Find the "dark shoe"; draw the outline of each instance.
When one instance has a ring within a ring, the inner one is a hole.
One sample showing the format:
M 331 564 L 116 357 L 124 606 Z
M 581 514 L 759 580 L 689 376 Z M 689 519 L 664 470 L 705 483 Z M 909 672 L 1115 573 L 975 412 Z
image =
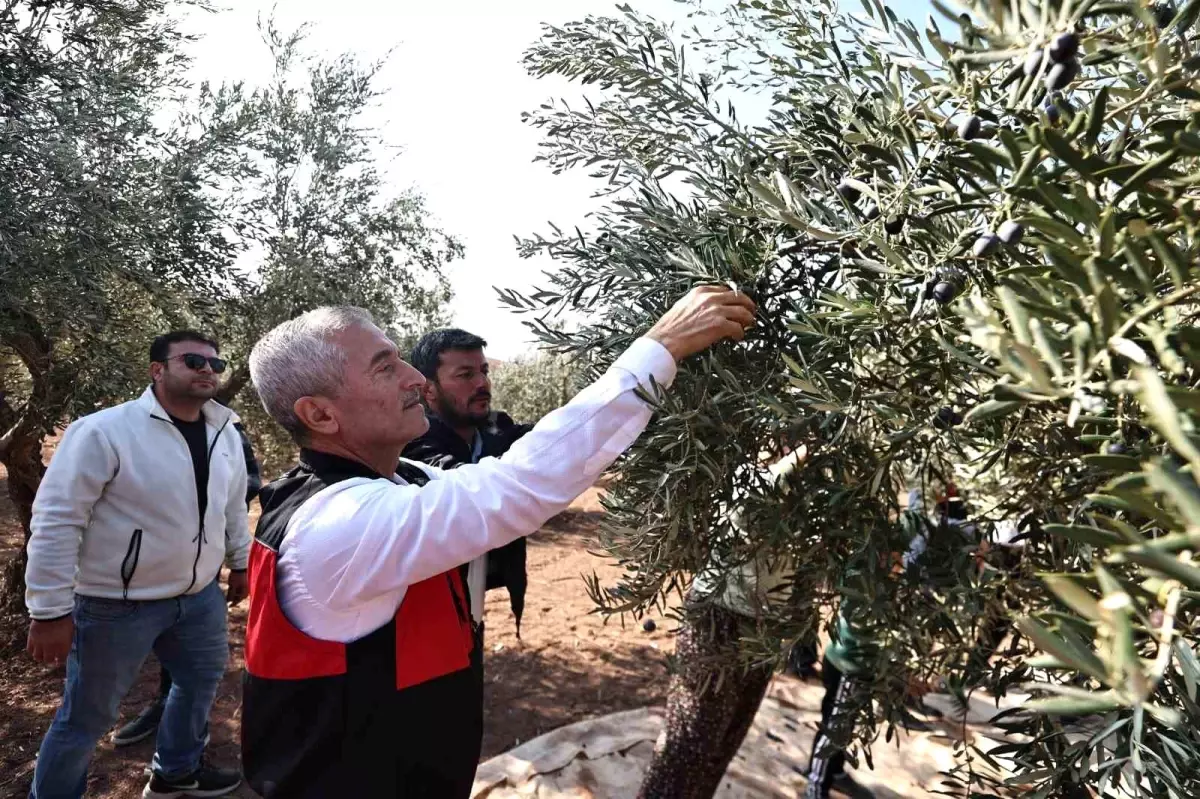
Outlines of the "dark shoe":
M 838 794 L 843 795 L 849 799 L 875 799 L 873 792 L 863 786 L 858 784 L 848 773 L 844 772 L 833 778 L 831 789 Z
M 139 742 L 153 735 L 157 729 L 165 707 L 165 699 L 159 698 L 149 705 L 134 719 L 117 730 L 112 737 L 113 744 L 118 747 L 131 745 Z
M 218 797 L 232 793 L 242 782 L 241 774 L 235 770 L 213 767 L 202 761 L 201 766 L 191 775 L 185 778 L 168 780 L 155 772 L 143 792 L 143 799 L 179 799 L 183 797 Z

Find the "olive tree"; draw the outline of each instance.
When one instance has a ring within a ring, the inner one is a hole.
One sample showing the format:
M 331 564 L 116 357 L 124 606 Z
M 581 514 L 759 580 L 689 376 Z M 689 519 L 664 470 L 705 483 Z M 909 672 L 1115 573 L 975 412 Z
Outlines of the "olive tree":
M 271 474 L 293 461 L 296 447 L 262 410 L 256 396 L 240 396 L 249 381 L 248 355 L 258 338 L 279 323 L 320 305 L 356 305 L 370 310 L 380 324 L 402 340 L 445 323 L 450 291 L 446 268 L 464 252 L 460 242 L 439 228 L 426 210 L 424 198 L 415 188 L 394 187 L 382 169 L 382 161 L 393 146 L 363 118 L 383 97 L 377 78 L 383 62 L 364 62 L 351 53 L 320 59 L 305 50 L 307 27 L 285 32 L 270 17 L 259 22 L 260 35 L 275 65 L 269 83 L 251 93 L 246 105 L 256 125 L 243 147 L 253 173 L 232 190 L 239 209 L 235 221 L 255 266 L 235 299 L 215 307 L 211 318 L 234 365 L 220 395 L 246 417 L 247 429 Z
M 143 359 L 146 325 L 188 306 L 190 297 L 201 294 L 218 301 L 237 282 L 233 263 L 239 244 L 225 233 L 224 217 L 230 209 L 215 187 L 241 176 L 243 163 L 236 146 L 247 127 L 239 88 L 189 87 L 182 79 L 184 37 L 167 16 L 167 2 L 11 0 L 0 5 L 0 279 L 0 459 L 7 472 L 9 493 L 27 535 L 31 506 L 42 472 L 42 441 L 59 423 L 128 393 Z M 24 551 L 5 565 L 4 608 L 19 609 L 23 603 Z
M 734 282 L 759 300 L 760 323 L 744 345 L 724 345 L 686 365 L 650 432 L 620 463 L 603 543 L 627 568 L 617 586 L 591 588 L 605 611 L 639 613 L 684 587 L 715 558 L 729 575 L 764 561 L 789 572 L 788 588 L 752 610 L 734 653 L 742 669 L 777 659 L 816 622 L 818 606 L 833 606 L 864 641 L 866 686 L 842 735 L 867 745 L 879 725 L 903 723 L 902 695 L 910 680 L 944 680 L 959 699 L 978 686 L 1000 695 L 1020 685 L 1038 697 L 1002 722 L 1015 741 L 988 754 L 968 750 L 947 790 L 986 797 L 1000 790 L 998 756 L 1035 797 L 1090 789 L 1112 795 L 1190 796 L 1197 792 L 1196 677 L 1188 602 L 1198 585 L 1191 557 L 1195 499 L 1193 411 L 1196 115 L 1190 35 L 1197 10 L 1114 2 L 972 2 L 920 31 L 874 0 L 853 16 L 824 3 L 760 0 L 694 9 L 695 27 L 678 32 L 630 10 L 548 29 L 526 58 L 534 74 L 558 74 L 595 87 L 582 102 L 549 103 L 527 117 L 548 134 L 543 158 L 555 169 L 590 166 L 610 197 L 594 236 L 557 231 L 526 240 L 526 253 L 548 252 L 565 264 L 540 293 L 507 299 L 538 319 L 564 308 L 589 311 L 593 322 L 570 334 L 551 334 L 535 321 L 547 345 L 607 362 L 682 290 L 698 282 Z M 933 528 L 924 532 L 935 553 L 914 571 L 894 567 L 893 555 L 910 545 L 913 531 L 898 522 L 898 492 L 950 483 L 972 489 L 978 529 L 1019 519 L 1026 547 L 1019 563 L 999 568 L 982 545 Z M 996 595 L 1017 610 L 1021 639 L 987 669 L 967 668 Z M 784 493 L 750 467 L 782 446 L 808 453 Z M 768 111 L 749 123 L 736 113 L 750 92 L 764 93 Z M 1087 717 L 1084 730 L 1066 727 L 1062 714 Z M 731 507 L 746 520 L 733 529 Z
M 492 382 L 493 404 L 521 423 L 534 424 L 543 416 L 568 402 L 580 388 L 579 367 L 573 360 L 559 355 L 540 353 L 533 356 L 523 356 L 501 364 L 494 369 L 491 376 Z

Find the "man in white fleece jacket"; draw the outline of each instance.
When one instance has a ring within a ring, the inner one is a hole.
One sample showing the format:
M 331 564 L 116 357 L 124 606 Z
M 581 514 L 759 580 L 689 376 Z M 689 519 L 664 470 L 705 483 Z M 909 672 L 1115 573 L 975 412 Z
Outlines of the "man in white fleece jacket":
M 98 739 L 116 722 L 119 703 L 134 682 L 148 654 L 153 650 L 174 680 L 163 715 L 145 797 L 218 796 L 232 792 L 240 782 L 240 773 L 206 766 L 202 758 L 208 717 L 228 656 L 226 601 L 237 603 L 247 595 L 246 569 L 250 540 L 245 499 L 247 474 L 234 413 L 212 400 L 225 367 L 212 340 L 189 330 L 157 337 L 150 350 L 152 384 L 139 399 L 81 418 L 68 427 L 38 491 L 33 510 L 26 597 L 31 620 L 27 651 L 41 663 L 67 663 L 64 698 L 39 751 L 31 793 L 33 799 L 74 799 L 84 794 L 88 766 Z M 230 566 L 229 591 L 223 598 L 217 579 L 223 560 Z

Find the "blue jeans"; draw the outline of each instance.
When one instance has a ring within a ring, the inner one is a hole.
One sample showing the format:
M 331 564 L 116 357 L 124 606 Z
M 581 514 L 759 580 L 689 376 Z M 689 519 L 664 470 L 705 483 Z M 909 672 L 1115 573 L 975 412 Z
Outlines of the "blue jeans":
M 119 704 L 133 684 L 151 650 L 172 674 L 173 682 L 158 730 L 153 769 L 168 779 L 188 776 L 199 766 L 208 717 L 228 658 L 226 601 L 216 580 L 198 593 L 165 600 L 127 601 L 76 596 L 74 637 L 67 663 L 66 685 L 62 703 L 41 745 L 30 796 L 34 799 L 76 799 L 85 793 L 87 770 L 97 742 L 117 721 Z

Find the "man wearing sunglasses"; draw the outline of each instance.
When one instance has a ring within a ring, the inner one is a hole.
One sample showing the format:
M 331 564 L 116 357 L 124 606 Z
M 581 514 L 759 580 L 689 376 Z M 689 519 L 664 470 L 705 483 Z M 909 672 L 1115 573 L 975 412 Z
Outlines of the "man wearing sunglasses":
M 73 799 L 84 794 L 88 766 L 97 742 L 116 722 L 118 707 L 152 650 L 173 680 L 159 727 L 151 777 L 142 797 L 224 796 L 240 784 L 239 773 L 207 766 L 202 757 L 211 706 L 228 657 L 226 602 L 239 603 L 247 594 L 246 568 L 250 541 L 246 506 L 247 472 L 235 413 L 213 401 L 224 364 L 212 339 L 191 331 L 178 331 L 156 338 L 150 349 L 152 385 L 138 399 L 81 418 L 68 427 L 44 477 L 33 507 L 26 598 L 31 620 L 27 651 L 40 662 L 66 665 L 64 700 L 40 748 L 31 793 L 33 799 Z M 223 560 L 230 566 L 229 589 L 223 597 L 217 580 Z
M 111 739 L 115 747 L 131 746 L 148 738 L 156 732 L 166 706 L 172 684 L 170 674 L 166 667 L 160 664 L 158 695 L 142 709 L 138 715 L 114 732 Z M 242 424 L 234 420 L 233 425 L 241 440 L 247 471 L 246 503 L 248 507 L 257 496 L 262 484 L 260 467 L 258 463 L 250 440 Z M 225 404 L 220 398 L 216 401 Z

